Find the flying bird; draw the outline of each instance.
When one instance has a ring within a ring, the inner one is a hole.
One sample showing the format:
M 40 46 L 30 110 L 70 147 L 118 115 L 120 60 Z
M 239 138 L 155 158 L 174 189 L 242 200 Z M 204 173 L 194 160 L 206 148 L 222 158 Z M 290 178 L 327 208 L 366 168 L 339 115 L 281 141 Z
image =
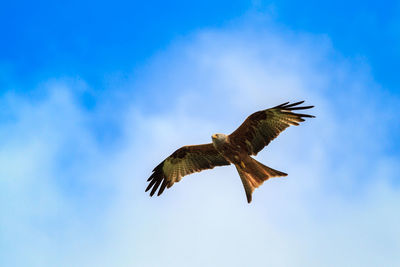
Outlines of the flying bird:
M 149 182 L 145 192 L 150 191 L 150 196 L 154 195 L 158 188 L 158 196 L 162 194 L 166 188 L 170 188 L 175 182 L 179 182 L 186 175 L 208 169 L 212 169 L 217 166 L 223 166 L 232 164 L 236 167 L 244 187 L 248 203 L 252 202 L 252 194 L 255 188 L 259 187 L 265 181 L 273 177 L 287 176 L 287 174 L 266 166 L 251 157 L 254 156 L 266 146 L 290 125 L 299 125 L 299 122 L 303 122 L 305 118 L 315 118 L 311 115 L 296 113 L 292 111 L 312 108 L 315 106 L 300 106 L 304 101 L 293 103 L 287 102 L 269 109 L 259 111 L 252 114 L 230 135 L 220 134 L 212 134 L 212 143 L 197 145 L 184 146 L 178 149 L 158 165 L 154 168 L 153 172 L 147 181 Z

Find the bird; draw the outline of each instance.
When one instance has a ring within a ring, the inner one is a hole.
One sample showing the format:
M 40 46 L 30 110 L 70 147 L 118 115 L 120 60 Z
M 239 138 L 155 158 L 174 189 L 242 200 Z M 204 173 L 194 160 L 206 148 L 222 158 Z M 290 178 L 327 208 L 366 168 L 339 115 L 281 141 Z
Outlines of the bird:
M 315 106 L 300 106 L 305 102 L 303 101 L 293 103 L 287 102 L 274 107 L 256 112 L 247 117 L 243 123 L 233 132 L 229 135 L 218 133 L 211 135 L 212 142 L 205 144 L 184 146 L 178 149 L 154 168 L 151 175 L 146 182 L 149 182 L 145 192 L 151 189 L 150 194 L 152 197 L 159 188 L 157 195 L 160 196 L 166 188 L 170 188 L 174 183 L 178 182 L 185 176 L 190 174 L 219 166 L 234 165 L 243 184 L 248 204 L 251 203 L 253 191 L 270 178 L 287 176 L 287 173 L 276 170 L 266 166 L 252 157 L 256 155 L 266 146 L 282 132 L 291 125 L 297 126 L 307 118 L 315 118 L 315 116 L 306 114 L 296 113 L 297 110 L 307 110 Z

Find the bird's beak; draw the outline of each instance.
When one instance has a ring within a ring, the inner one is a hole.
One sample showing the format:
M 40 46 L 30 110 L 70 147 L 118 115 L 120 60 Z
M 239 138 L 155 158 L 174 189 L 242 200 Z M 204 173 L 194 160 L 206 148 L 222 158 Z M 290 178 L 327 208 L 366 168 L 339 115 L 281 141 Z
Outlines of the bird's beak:
M 215 133 L 214 135 L 213 133 L 212 138 L 217 139 L 217 137 Z

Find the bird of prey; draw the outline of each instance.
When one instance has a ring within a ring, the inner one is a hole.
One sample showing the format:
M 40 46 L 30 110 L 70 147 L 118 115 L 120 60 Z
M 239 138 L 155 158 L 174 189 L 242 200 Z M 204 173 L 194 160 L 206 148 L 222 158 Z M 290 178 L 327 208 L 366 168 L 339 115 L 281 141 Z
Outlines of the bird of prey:
M 145 192 L 151 189 L 150 196 L 153 196 L 159 187 L 158 195 L 162 194 L 166 188 L 170 188 L 175 182 L 179 182 L 183 176 L 215 167 L 233 164 L 236 168 L 238 172 L 244 187 L 248 203 L 252 201 L 252 194 L 255 188 L 259 187 L 265 181 L 272 177 L 288 176 L 287 174 L 265 166 L 250 156 L 256 155 L 283 131 L 291 125 L 299 125 L 299 122 L 303 122 L 305 118 L 315 118 L 311 115 L 296 113 L 292 111 L 309 109 L 314 106 L 300 106 L 304 101 L 293 103 L 287 102 L 269 109 L 258 111 L 249 116 L 234 132 L 229 135 L 221 134 L 212 134 L 212 143 L 197 145 L 184 146 L 178 149 L 158 165 L 154 168 L 153 172 L 147 181 L 149 182 Z

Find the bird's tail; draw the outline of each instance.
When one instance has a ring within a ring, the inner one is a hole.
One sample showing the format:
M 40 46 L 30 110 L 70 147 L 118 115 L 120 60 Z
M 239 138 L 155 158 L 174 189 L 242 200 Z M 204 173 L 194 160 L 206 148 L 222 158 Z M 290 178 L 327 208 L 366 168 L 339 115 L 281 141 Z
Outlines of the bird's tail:
M 237 170 L 241 179 L 245 190 L 248 203 L 250 203 L 252 199 L 252 194 L 254 189 L 262 185 L 264 181 L 268 180 L 270 178 L 274 177 L 287 176 L 287 174 L 273 169 L 266 166 L 254 159 L 248 156 L 239 164 L 234 164 Z

